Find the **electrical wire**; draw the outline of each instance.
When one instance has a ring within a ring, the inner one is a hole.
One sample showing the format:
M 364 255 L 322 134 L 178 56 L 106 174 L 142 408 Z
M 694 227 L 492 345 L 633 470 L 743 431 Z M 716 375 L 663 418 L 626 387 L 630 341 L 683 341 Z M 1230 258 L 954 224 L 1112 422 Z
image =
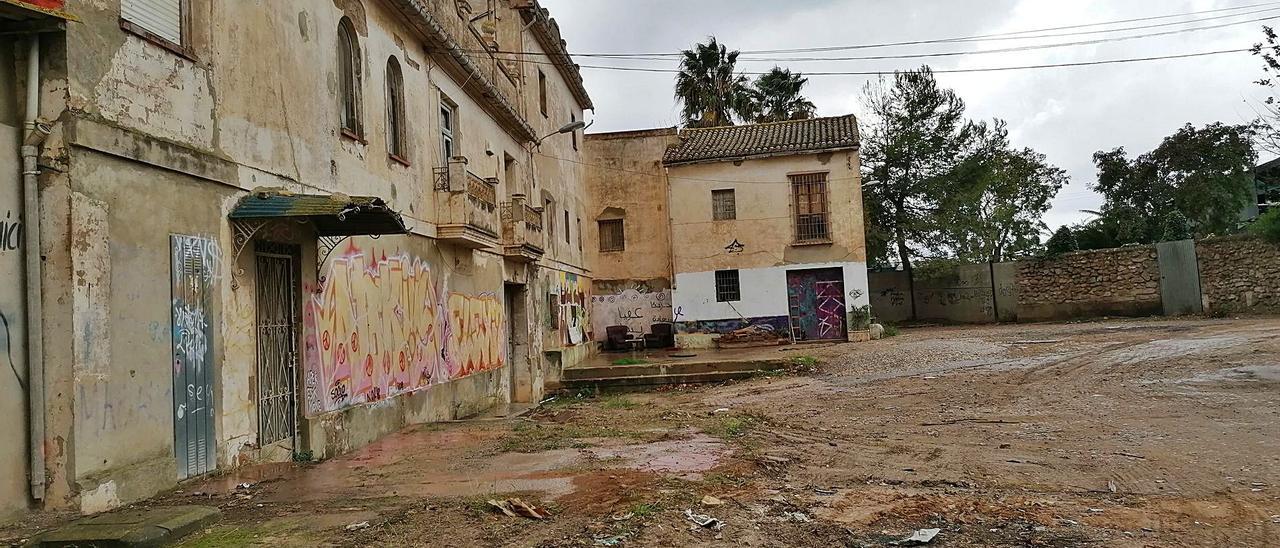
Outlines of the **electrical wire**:
M 1234 53 L 1250 52 L 1251 48 L 1233 49 L 1158 56 L 1101 60 L 1097 61 L 1027 65 L 999 67 L 989 67 L 958 69 L 932 69 L 934 74 L 956 73 L 976 73 L 1055 68 L 1093 66 L 1191 58 Z M 891 76 L 901 71 L 885 71 L 814 71 L 802 72 L 803 76 Z M 676 69 L 666 69 L 643 67 L 625 67 L 594 65 L 579 65 L 581 69 L 674 74 L 680 72 Z M 741 72 L 742 75 L 763 75 L 769 73 L 763 72 Z
M 774 54 L 805 53 L 882 48 L 905 46 L 1009 40 L 1023 40 L 1129 31 L 1196 23 L 1273 11 L 1280 2 L 1267 2 L 1236 7 L 1090 23 L 1008 32 L 948 38 L 915 40 L 835 46 L 827 46 L 762 50 L 739 50 L 740 61 L 755 55 Z M 1220 13 L 1234 10 L 1239 13 L 1175 22 L 1079 32 L 1022 36 L 1029 34 L 1138 22 Z M 683 56 L 683 52 L 649 52 L 645 53 L 627 52 L 601 53 L 595 52 L 569 52 L 574 57 L 617 58 L 675 57 Z M 496 50 L 463 50 L 473 53 L 499 53 L 509 55 L 559 57 L 564 55 L 554 53 Z M 1241 11 L 1263 7 L 1268 8 L 1254 11 Z M 1254 22 L 1246 21 L 1233 24 Z

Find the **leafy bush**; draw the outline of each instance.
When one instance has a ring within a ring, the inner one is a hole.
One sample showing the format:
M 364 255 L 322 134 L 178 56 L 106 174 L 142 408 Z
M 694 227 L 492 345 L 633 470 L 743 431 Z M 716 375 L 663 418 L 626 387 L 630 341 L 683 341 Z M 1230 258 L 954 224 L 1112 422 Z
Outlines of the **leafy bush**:
M 899 335 L 899 329 L 896 325 L 890 324 L 883 324 L 884 331 L 883 335 L 885 338 L 892 337 Z
M 1253 233 L 1270 242 L 1280 244 L 1280 208 L 1276 208 L 1268 211 L 1256 219 L 1248 228 L 1249 232 Z

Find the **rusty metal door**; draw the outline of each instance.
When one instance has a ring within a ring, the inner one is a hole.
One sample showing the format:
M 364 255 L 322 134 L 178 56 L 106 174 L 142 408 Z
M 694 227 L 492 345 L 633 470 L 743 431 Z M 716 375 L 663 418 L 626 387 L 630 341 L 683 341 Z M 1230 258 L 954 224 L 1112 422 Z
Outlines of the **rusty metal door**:
M 219 253 L 216 241 L 208 238 L 171 234 L 171 302 L 175 453 L 178 477 L 182 479 L 207 473 L 216 468 L 214 425 L 215 401 L 213 391 L 214 378 L 213 335 L 216 331 L 210 308 L 214 292 Z
M 257 350 L 258 427 L 259 445 L 264 446 L 288 440 L 290 450 L 296 450 L 297 417 L 296 374 L 298 361 L 297 320 L 297 296 L 300 292 L 297 271 L 299 251 L 296 246 L 266 242 L 256 242 L 256 263 L 257 313 L 256 328 Z
M 1164 314 L 1171 316 L 1190 314 L 1198 314 L 1202 312 L 1202 298 L 1195 244 L 1192 239 L 1157 243 L 1157 255 L 1160 278 L 1160 292 Z

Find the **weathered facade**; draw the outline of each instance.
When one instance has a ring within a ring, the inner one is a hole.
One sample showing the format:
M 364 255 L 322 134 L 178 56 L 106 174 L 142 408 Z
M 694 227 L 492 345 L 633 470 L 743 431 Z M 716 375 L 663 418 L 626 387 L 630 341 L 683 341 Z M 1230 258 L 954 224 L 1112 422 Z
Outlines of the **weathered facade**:
M 853 115 L 755 125 L 674 131 L 654 130 L 588 136 L 589 185 L 595 190 L 590 213 L 597 218 L 597 326 L 659 321 L 644 312 L 661 306 L 661 294 L 634 294 L 636 272 L 644 269 L 647 281 L 664 276 L 671 281 L 670 309 L 681 347 L 709 347 L 726 335 L 745 328 L 761 337 L 799 341 L 847 338 L 847 311 L 868 303 L 857 128 Z M 660 195 L 666 210 L 650 201 Z M 620 280 L 622 284 L 606 286 L 605 280 Z
M 137 2 L 71 0 L 64 9 L 79 21 L 63 26 L 37 15 L 9 21 L 0 41 L 0 160 L 8 167 L 18 145 L 30 42 L 39 40 L 38 114 L 50 133 L 39 149 L 39 225 L 19 213 L 16 168 L 0 178 L 8 224 L 39 235 L 41 310 L 33 322 L 22 313 L 23 287 L 0 290 L 14 379 L 0 381 L 4 411 L 0 518 L 36 507 L 98 511 L 153 494 L 186 478 L 251 462 L 339 454 L 410 423 L 462 417 L 501 403 L 537 401 L 546 381 L 588 354 L 590 275 L 586 266 L 581 219 L 587 215 L 578 123 L 591 103 L 553 22 L 535 0 L 344 0 L 323 3 L 289 0 L 244 4 L 199 0 L 173 1 L 171 12 L 144 13 Z M 44 399 L 34 452 L 26 439 L 32 416 L 16 407 L 36 392 Z M 0 274 L 24 268 L 21 245 L 0 249 Z M 34 329 L 43 352 L 31 361 L 22 334 Z

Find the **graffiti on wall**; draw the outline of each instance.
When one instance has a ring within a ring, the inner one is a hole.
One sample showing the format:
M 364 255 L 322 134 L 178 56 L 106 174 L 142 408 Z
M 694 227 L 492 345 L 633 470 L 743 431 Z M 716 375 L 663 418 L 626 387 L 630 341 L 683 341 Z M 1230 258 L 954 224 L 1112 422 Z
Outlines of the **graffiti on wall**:
M 7 210 L 3 218 L 0 218 L 0 252 L 12 251 L 19 250 L 23 242 L 21 218 L 15 217 L 12 210 Z
M 558 309 L 556 321 L 559 331 L 560 343 L 564 346 L 575 346 L 586 341 L 586 335 L 589 330 L 589 325 L 586 305 L 588 301 L 586 286 L 587 281 L 576 274 L 556 271 L 552 275 L 551 287 L 549 293 L 557 297 L 553 302 L 557 302 Z
M 595 340 L 605 340 L 607 327 L 617 325 L 626 325 L 630 331 L 646 333 L 650 331 L 650 326 L 656 323 L 668 323 L 673 321 L 673 315 L 670 290 L 654 291 L 642 291 L 635 289 L 627 289 L 613 295 L 593 295 L 591 299 L 592 305 L 591 313 L 593 320 L 593 336 Z
M 505 360 L 505 322 L 502 303 L 494 294 L 468 294 L 447 291 L 442 280 L 437 280 L 426 262 L 407 253 L 360 249 L 352 243 L 330 263 L 323 287 L 304 304 L 305 405 L 308 416 L 353 405 L 377 401 L 477 373 L 503 367 Z

